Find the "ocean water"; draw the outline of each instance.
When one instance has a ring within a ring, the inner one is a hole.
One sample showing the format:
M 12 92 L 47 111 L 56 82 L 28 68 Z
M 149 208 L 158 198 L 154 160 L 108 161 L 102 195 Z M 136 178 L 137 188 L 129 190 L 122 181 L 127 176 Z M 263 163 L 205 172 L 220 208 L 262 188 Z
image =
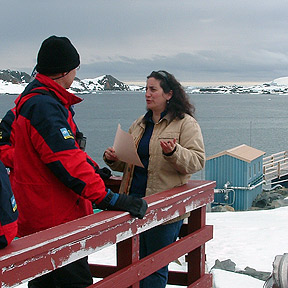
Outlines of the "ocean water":
M 189 94 L 191 101 L 196 106 L 196 117 L 201 127 L 204 139 L 205 147 L 207 156 L 211 156 L 217 153 L 237 146 L 242 144 L 246 144 L 265 152 L 267 156 L 281 151 L 288 150 L 288 95 L 230 94 Z M 85 99 L 74 107 L 75 113 L 75 119 L 79 128 L 87 138 L 87 142 L 86 151 L 101 167 L 105 165 L 102 159 L 102 156 L 106 148 L 113 145 L 114 138 L 118 122 L 123 130 L 128 131 L 130 124 L 140 115 L 146 113 L 145 100 L 145 93 L 141 92 L 117 92 L 105 91 L 92 94 L 78 95 Z M 16 95 L 0 95 L 0 119 L 4 116 L 7 110 L 13 107 Z M 204 179 L 203 172 L 194 177 Z

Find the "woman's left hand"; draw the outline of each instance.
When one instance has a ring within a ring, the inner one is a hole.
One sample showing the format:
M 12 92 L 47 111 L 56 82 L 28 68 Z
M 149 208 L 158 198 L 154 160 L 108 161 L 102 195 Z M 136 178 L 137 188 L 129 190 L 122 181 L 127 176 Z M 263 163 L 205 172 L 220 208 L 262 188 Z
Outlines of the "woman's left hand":
M 168 154 L 172 152 L 175 148 L 176 144 L 176 138 L 175 138 L 171 141 L 172 140 L 164 141 L 160 141 L 160 144 L 164 154 Z

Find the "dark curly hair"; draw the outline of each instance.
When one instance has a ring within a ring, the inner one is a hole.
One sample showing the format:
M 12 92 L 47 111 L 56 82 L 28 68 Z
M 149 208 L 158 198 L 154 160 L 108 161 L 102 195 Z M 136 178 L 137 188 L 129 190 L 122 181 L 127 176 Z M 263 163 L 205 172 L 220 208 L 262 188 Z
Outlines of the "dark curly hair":
M 164 92 L 165 93 L 169 93 L 172 89 L 173 94 L 166 107 L 167 111 L 171 114 L 173 119 L 177 118 L 181 119 L 184 118 L 184 114 L 186 113 L 194 117 L 195 110 L 195 106 L 189 102 L 189 98 L 187 94 L 182 86 L 176 79 L 173 75 L 163 70 L 154 71 L 146 78 L 148 79 L 152 77 L 160 81 L 160 85 Z

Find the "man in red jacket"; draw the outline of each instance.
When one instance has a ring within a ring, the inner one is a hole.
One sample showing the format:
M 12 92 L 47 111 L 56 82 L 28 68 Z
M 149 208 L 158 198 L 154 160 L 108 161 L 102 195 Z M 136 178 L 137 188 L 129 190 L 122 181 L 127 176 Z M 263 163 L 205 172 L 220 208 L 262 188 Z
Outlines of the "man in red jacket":
M 36 77 L 25 89 L 19 98 L 16 106 L 14 162 L 14 171 L 13 188 L 19 211 L 18 233 L 20 237 L 64 223 L 93 213 L 92 203 L 96 204 L 100 209 L 121 210 L 130 212 L 133 216 L 143 218 L 147 208 L 147 203 L 142 199 L 138 199 L 125 195 L 120 195 L 106 189 L 103 181 L 97 172 L 98 166 L 81 148 L 77 136 L 81 134 L 73 119 L 74 112 L 72 106 L 82 101 L 82 99 L 67 91 L 75 78 L 77 68 L 80 64 L 79 54 L 68 38 L 52 36 L 43 41 L 37 56 Z M 29 282 L 29 288 L 62 287 L 87 287 L 93 283 L 86 257 Z

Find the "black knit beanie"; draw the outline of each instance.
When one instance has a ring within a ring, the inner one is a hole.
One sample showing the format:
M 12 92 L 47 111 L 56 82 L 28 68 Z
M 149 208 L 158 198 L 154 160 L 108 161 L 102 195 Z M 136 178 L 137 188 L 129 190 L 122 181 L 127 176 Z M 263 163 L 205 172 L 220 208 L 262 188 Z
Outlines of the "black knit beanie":
M 53 74 L 59 73 L 68 72 L 76 68 L 80 65 L 80 58 L 78 53 L 76 49 L 72 44 L 68 38 L 64 37 L 58 37 L 53 35 L 45 40 L 43 42 L 38 53 L 36 69 L 39 73 L 48 75 Z

